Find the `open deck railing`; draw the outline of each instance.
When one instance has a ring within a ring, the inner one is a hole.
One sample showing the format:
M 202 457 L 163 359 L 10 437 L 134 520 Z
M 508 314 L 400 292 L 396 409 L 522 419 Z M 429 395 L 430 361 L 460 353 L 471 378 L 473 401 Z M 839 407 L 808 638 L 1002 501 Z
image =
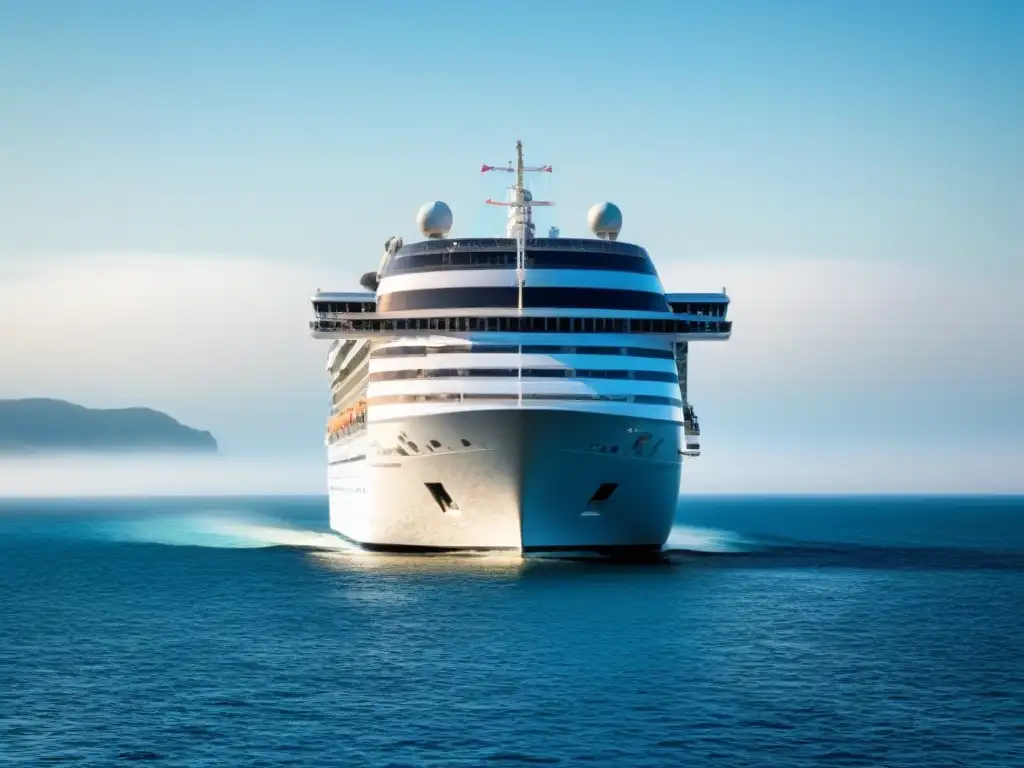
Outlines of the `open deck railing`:
M 309 322 L 314 335 L 400 336 L 427 333 L 443 333 L 450 334 L 492 332 L 531 333 L 567 333 L 638 334 L 667 336 L 686 339 L 705 338 L 726 338 L 731 332 L 731 321 L 716 319 L 692 320 L 673 317 L 661 318 L 505 316 L 385 317 L 360 318 L 351 316 L 326 315 Z

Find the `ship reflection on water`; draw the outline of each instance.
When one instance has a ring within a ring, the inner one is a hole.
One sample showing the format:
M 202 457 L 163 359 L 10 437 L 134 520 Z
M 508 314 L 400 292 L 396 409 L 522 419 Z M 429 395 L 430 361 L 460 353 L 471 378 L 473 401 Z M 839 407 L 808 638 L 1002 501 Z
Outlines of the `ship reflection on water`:
M 413 553 L 370 551 L 337 537 L 337 542 L 344 542 L 343 546 L 316 549 L 309 554 L 320 564 L 334 570 L 350 572 L 374 572 L 400 574 L 453 574 L 457 573 L 506 576 L 565 571 L 557 567 L 584 563 L 592 566 L 635 565 L 678 565 L 720 556 L 738 554 L 758 549 L 754 543 L 729 532 L 704 528 L 676 525 L 663 550 L 658 552 L 640 551 L 633 553 L 618 551 L 614 554 L 590 551 L 533 552 L 525 554 L 515 550 L 488 550 L 428 553 Z
M 350 573 L 355 572 L 400 575 L 448 575 L 457 574 L 506 577 L 522 575 L 526 569 L 532 566 L 533 561 L 524 558 L 516 551 L 507 551 L 429 554 L 412 554 L 373 552 L 353 548 L 336 551 L 320 551 L 309 553 L 318 565 L 331 570 Z
M 451 576 L 455 575 L 503 577 L 520 577 L 559 573 L 563 574 L 575 569 L 583 571 L 619 566 L 678 565 L 704 558 L 714 553 L 701 552 L 667 551 L 631 556 L 610 556 L 584 551 L 576 552 L 532 553 L 524 555 L 517 551 L 480 551 L 451 553 L 415 554 L 370 551 L 353 548 L 310 551 L 309 555 L 317 565 L 337 572 L 394 575 Z

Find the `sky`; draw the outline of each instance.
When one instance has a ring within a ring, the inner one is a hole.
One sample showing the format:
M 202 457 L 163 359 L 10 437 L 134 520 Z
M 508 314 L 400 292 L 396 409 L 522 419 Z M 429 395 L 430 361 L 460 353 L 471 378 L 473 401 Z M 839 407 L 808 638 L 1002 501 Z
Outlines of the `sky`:
M 1024 193 L 1024 2 L 968 2 L 573 2 L 501 4 L 470 2 L 260 2 L 0 0 L 0 324 L 0 397 L 51 396 L 99 407 L 150 405 L 217 436 L 226 456 L 296 470 L 272 488 L 323 490 L 322 429 L 327 407 L 326 343 L 307 338 L 308 298 L 316 289 L 353 290 L 392 234 L 415 240 L 414 213 L 423 202 L 443 198 L 455 212 L 454 234 L 481 235 L 502 231 L 502 213 L 482 201 L 501 194 L 501 180 L 479 174 L 481 163 L 504 164 L 522 137 L 529 161 L 556 169 L 534 191 L 557 204 L 537 218 L 569 235 L 584 235 L 586 209 L 598 200 L 613 200 L 624 212 L 623 239 L 647 246 L 669 291 L 729 290 L 735 327 L 730 342 L 694 345 L 690 392 L 703 426 L 704 457 L 687 464 L 684 489 L 696 492 L 1024 492 Z M 266 471 L 237 470 L 243 490 L 268 481 Z

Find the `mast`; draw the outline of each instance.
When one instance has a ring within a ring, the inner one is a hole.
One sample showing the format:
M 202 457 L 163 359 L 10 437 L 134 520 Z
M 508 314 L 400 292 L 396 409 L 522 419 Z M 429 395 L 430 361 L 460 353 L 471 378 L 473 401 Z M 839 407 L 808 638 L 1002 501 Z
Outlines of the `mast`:
M 514 199 L 519 208 L 515 210 L 519 212 L 520 224 L 516 228 L 516 278 L 518 293 L 518 309 L 521 316 L 523 305 L 523 298 L 525 279 L 525 253 L 526 223 L 530 212 L 524 207 L 525 199 L 524 168 L 522 145 L 522 141 L 517 139 L 516 145 L 517 155 L 517 165 L 516 184 L 514 192 Z M 522 409 L 523 401 L 523 359 L 522 344 L 521 339 L 518 345 L 517 375 L 518 407 Z
M 517 166 L 516 191 L 518 200 L 522 200 L 522 194 L 525 188 L 524 177 L 524 167 L 522 141 L 518 139 L 516 143 L 517 157 Z
M 515 192 L 515 201 L 519 208 L 520 223 L 516 230 L 517 265 L 516 270 L 518 293 L 518 310 L 523 310 L 523 291 L 525 280 L 525 228 L 527 211 L 525 204 L 524 164 L 523 160 L 522 141 L 518 139 L 516 143 L 517 155 L 517 172 Z
M 552 165 L 526 166 L 524 162 L 522 141 L 517 139 L 515 165 L 510 161 L 507 167 L 483 165 L 481 169 L 482 173 L 494 171 L 515 173 L 515 184 L 509 188 L 509 201 L 486 200 L 487 204 L 509 208 L 506 227 L 506 236 L 516 240 L 516 275 L 518 291 L 518 309 L 523 310 L 523 290 L 525 283 L 525 255 L 526 241 L 533 238 L 535 229 L 532 219 L 532 208 L 538 206 L 551 206 L 555 204 L 551 201 L 536 201 L 525 185 L 525 174 L 530 172 L 553 173 Z
M 525 185 L 525 173 L 530 172 L 553 173 L 551 165 L 528 167 L 524 164 L 522 140 L 516 140 L 516 160 L 514 169 L 511 162 L 505 167 L 483 165 L 480 172 L 501 171 L 515 173 L 515 184 L 509 188 L 509 201 L 503 202 L 487 199 L 486 204 L 508 207 L 509 208 L 506 227 L 506 236 L 515 239 L 516 249 L 516 278 L 518 297 L 518 308 L 520 315 L 524 306 L 525 266 L 526 241 L 534 237 L 534 225 L 532 219 L 532 206 L 551 206 L 555 203 L 548 201 L 535 201 Z M 522 343 L 518 347 L 518 406 L 522 407 L 523 398 L 522 373 Z

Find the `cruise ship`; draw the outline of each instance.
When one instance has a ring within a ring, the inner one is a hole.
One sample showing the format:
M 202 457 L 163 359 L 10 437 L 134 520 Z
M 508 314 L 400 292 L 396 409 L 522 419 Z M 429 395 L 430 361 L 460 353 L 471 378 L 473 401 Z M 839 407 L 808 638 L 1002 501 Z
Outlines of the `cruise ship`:
M 551 165 L 526 167 L 519 141 L 514 164 L 482 167 L 481 173 L 508 173 L 508 199 L 485 201 L 508 209 L 504 238 L 452 238 L 453 214 L 443 201 L 424 205 L 416 218 L 423 240 L 407 244 L 399 237 L 388 238 L 377 270 L 363 275 L 359 292 L 316 292 L 310 329 L 315 337 L 332 341 L 325 365 L 331 380 L 331 414 L 326 428 L 331 529 L 365 549 L 390 551 L 515 550 L 522 552 L 593 552 L 613 555 L 659 551 L 667 540 L 677 507 L 683 461 L 700 455 L 700 427 L 687 395 L 689 344 L 730 338 L 726 289 L 719 293 L 666 293 L 645 248 L 619 240 L 623 215 L 613 203 L 598 203 L 587 214 L 592 238 L 563 238 L 553 226 L 546 237 L 537 237 L 533 210 L 553 203 L 534 199 L 525 182 L 528 173 L 552 173 Z

